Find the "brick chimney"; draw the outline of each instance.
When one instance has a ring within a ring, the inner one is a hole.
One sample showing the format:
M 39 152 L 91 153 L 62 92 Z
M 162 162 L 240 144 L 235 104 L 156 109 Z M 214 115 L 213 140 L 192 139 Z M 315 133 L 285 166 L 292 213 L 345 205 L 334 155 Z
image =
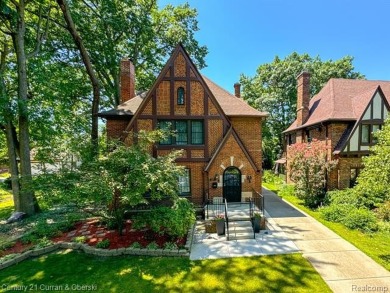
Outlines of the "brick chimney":
M 241 89 L 241 84 L 239 83 L 235 83 L 234 86 L 235 91 L 235 95 L 237 98 L 241 98 L 241 92 L 240 87 Z
M 120 63 L 120 103 L 123 103 L 135 97 L 135 70 L 134 65 L 130 59 L 123 59 Z
M 310 92 L 310 73 L 305 71 L 304 71 L 298 75 L 297 80 L 297 126 L 300 126 L 304 124 L 307 120 L 309 116 L 309 112 Z

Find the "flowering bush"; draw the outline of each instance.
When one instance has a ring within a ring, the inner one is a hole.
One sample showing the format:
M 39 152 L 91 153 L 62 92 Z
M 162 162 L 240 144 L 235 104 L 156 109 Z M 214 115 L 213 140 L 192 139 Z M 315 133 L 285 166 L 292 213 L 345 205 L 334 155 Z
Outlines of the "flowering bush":
M 314 207 L 319 206 L 325 194 L 326 173 L 332 169 L 337 165 L 337 160 L 327 160 L 328 148 L 321 142 L 317 140 L 314 140 L 310 143 L 297 143 L 290 146 L 289 154 L 290 168 L 290 178 L 295 184 L 295 193 L 297 197 L 304 200 L 306 206 Z

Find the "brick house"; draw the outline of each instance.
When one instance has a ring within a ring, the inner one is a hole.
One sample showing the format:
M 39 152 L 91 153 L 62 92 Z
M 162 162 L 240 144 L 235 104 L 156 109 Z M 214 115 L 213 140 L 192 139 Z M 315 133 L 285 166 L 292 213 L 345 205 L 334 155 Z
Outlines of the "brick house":
M 181 196 L 187 197 L 194 203 L 199 205 L 204 203 L 206 199 L 211 199 L 215 197 L 223 197 L 232 202 L 245 201 L 246 197 L 251 197 L 253 190 L 260 193 L 261 189 L 262 147 L 262 124 L 267 114 L 260 112 L 249 106 L 240 96 L 240 84 L 235 84 L 235 95 L 231 94 L 204 76 L 200 74 L 183 47 L 178 45 L 165 65 L 150 90 L 141 94 L 135 95 L 134 67 L 131 61 L 125 60 L 121 61 L 121 72 L 120 76 L 121 90 L 121 103 L 117 108 L 98 114 L 106 120 L 108 139 L 120 139 L 128 145 L 133 144 L 137 138 L 133 135 L 140 130 L 150 130 L 170 127 L 176 131 L 176 135 L 158 143 L 152 149 L 153 156 L 163 155 L 174 149 L 183 149 L 183 155 L 177 159 L 177 163 L 184 166 L 186 171 L 185 176 L 179 178 L 179 187 Z
M 287 159 L 287 180 L 289 180 L 289 145 L 302 142 L 310 142 L 313 138 L 321 141 L 327 148 L 327 159 L 338 159 L 338 167 L 327 175 L 327 189 L 341 189 L 353 186 L 361 168 L 363 167 L 361 157 L 369 154 L 369 147 L 376 143 L 372 133 L 381 128 L 390 111 L 390 81 L 377 81 L 346 79 L 330 79 L 317 95 L 310 98 L 310 73 L 304 72 L 297 77 L 297 118 L 284 133 L 285 137 L 285 151 L 286 157 L 278 161 L 282 163 Z

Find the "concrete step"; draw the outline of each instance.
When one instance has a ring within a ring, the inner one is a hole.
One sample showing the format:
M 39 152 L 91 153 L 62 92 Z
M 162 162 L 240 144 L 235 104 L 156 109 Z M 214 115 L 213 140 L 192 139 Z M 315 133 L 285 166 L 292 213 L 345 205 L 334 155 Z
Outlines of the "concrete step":
M 229 222 L 229 240 L 249 239 L 253 239 L 254 235 L 251 221 L 247 220 L 248 221 L 237 221 Z

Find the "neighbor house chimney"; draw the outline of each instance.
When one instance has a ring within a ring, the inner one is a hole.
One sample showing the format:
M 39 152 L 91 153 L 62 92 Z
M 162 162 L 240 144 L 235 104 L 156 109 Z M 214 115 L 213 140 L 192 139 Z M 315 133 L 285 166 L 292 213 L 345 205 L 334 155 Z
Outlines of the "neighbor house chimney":
M 129 59 L 123 59 L 120 63 L 120 102 L 123 103 L 131 99 L 135 96 L 135 69 L 133 64 L 131 60 Z
M 241 90 L 240 92 L 241 84 L 239 83 L 235 83 L 234 86 L 235 91 L 235 95 L 237 98 L 241 98 Z
M 310 73 L 305 71 L 304 71 L 298 75 L 297 80 L 297 110 L 296 108 L 297 114 L 297 125 L 295 126 L 300 126 L 304 124 L 307 120 L 309 116 L 309 112 L 310 92 Z

